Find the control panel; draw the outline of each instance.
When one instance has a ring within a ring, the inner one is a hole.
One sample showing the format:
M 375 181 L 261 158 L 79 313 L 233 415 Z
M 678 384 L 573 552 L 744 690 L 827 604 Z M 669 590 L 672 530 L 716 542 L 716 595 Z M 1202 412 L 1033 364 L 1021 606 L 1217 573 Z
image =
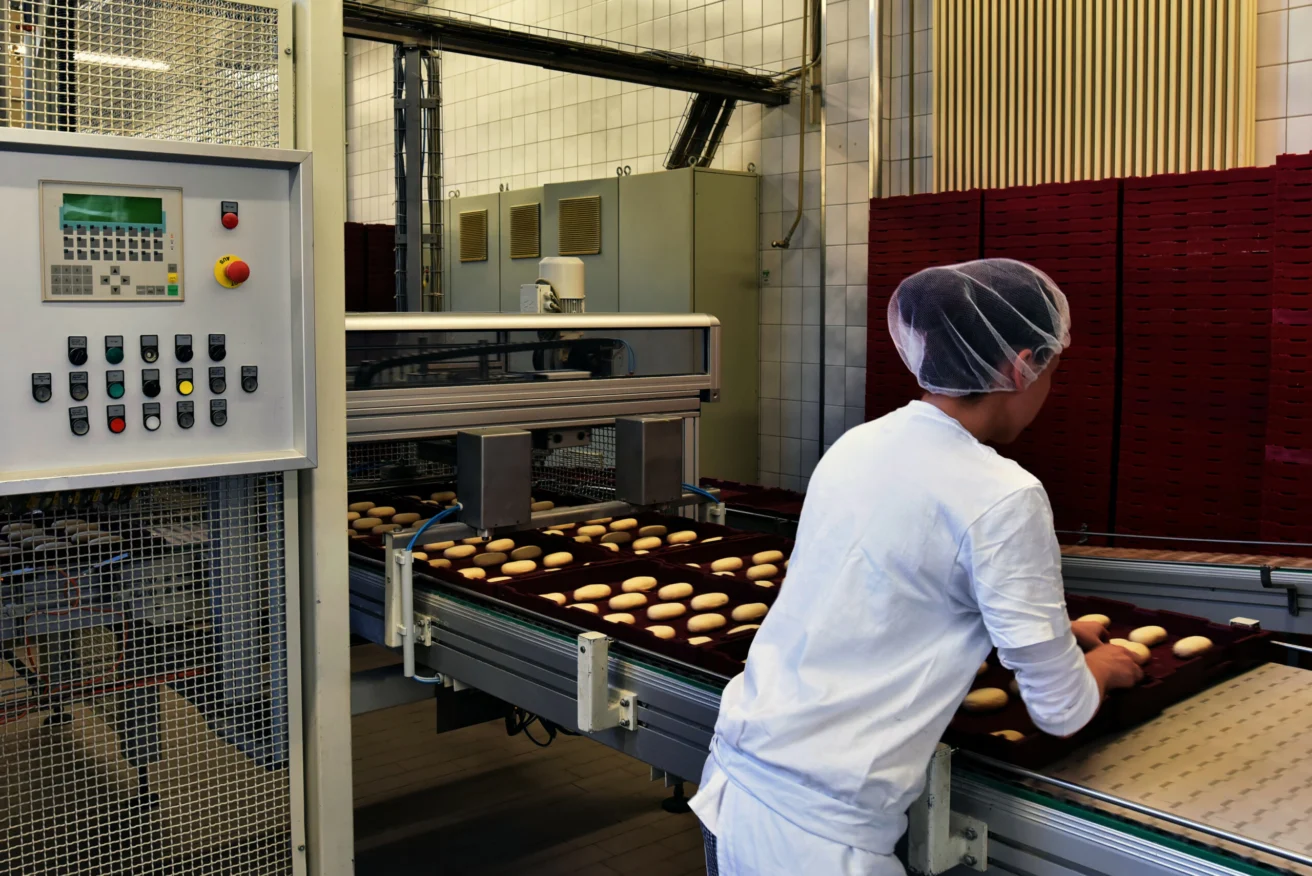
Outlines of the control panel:
M 0 249 L 7 266 L 6 319 L 0 322 L 0 352 L 8 366 L 0 377 L 0 440 L 0 495 L 257 471 L 285 471 L 313 465 L 313 353 L 310 290 L 301 280 L 309 274 L 308 164 L 304 153 L 208 147 L 129 141 L 53 137 L 38 150 L 0 130 L 0 200 L 9 219 Z

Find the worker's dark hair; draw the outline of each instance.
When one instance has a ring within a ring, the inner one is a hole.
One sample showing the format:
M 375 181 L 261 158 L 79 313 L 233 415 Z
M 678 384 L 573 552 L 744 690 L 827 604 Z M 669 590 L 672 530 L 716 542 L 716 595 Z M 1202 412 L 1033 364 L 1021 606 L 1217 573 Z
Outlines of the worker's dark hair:
M 1028 265 L 1008 259 L 986 259 L 955 265 L 925 269 L 904 280 L 898 287 L 889 321 L 913 332 L 918 348 L 910 358 L 896 330 L 893 335 L 909 367 L 919 354 L 917 380 L 928 390 L 963 397 L 982 395 L 999 387 L 984 385 L 982 375 L 1004 371 L 1022 350 L 1032 350 L 1032 369 L 1038 374 L 1062 348 L 1067 330 L 1066 299 L 1045 275 Z

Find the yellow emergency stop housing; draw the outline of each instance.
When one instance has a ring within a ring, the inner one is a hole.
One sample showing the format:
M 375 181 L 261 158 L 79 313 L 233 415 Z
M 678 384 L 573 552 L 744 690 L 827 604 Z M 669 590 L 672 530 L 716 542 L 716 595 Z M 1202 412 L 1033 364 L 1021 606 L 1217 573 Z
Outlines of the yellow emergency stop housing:
M 230 263 L 244 261 L 241 257 L 234 254 L 225 254 L 216 261 L 214 268 L 214 275 L 217 282 L 226 288 L 236 288 L 242 285 L 243 281 L 237 282 L 230 279 L 227 273 L 227 268 Z

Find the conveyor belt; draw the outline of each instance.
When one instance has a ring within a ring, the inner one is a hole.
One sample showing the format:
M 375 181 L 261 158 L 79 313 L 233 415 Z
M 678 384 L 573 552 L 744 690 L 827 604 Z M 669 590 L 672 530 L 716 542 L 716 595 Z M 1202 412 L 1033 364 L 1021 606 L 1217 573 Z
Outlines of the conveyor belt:
M 1312 753 L 1306 744 L 1307 729 L 1312 722 L 1312 672 L 1276 664 L 1266 664 L 1169 708 L 1153 721 L 1092 745 L 1045 770 L 1051 776 L 1312 858 L 1312 832 L 1306 827 L 1312 810 Z M 1312 869 L 1136 814 L 1114 806 L 1070 795 L 1072 799 L 1250 858 L 1297 873 L 1312 874 Z
M 1269 566 L 1273 568 L 1312 569 L 1312 558 L 1235 553 L 1100 547 L 1084 545 L 1066 545 L 1061 548 L 1064 557 L 1092 557 L 1129 560 L 1220 565 L 1251 566 Z

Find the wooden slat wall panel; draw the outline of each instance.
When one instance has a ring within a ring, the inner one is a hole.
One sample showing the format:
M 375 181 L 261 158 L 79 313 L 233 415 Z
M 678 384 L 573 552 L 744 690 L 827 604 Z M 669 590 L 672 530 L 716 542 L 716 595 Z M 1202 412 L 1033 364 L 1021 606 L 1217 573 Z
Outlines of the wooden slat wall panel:
M 1252 164 L 1255 148 L 1256 0 L 935 0 L 934 26 L 935 188 L 948 191 L 1228 168 Z

